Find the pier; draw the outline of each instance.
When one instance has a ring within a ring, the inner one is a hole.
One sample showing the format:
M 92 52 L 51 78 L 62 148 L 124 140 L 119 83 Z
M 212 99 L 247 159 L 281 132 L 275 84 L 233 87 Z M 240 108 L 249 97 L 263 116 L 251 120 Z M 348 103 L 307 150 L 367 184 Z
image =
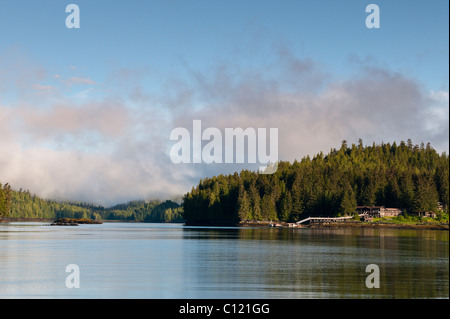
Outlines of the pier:
M 355 218 L 353 217 L 355 216 L 347 216 L 343 217 L 309 217 L 295 223 L 298 225 L 300 225 L 307 222 L 313 223 L 332 222 L 337 222 Z M 365 214 L 359 214 L 360 218 L 361 217 L 365 216 Z

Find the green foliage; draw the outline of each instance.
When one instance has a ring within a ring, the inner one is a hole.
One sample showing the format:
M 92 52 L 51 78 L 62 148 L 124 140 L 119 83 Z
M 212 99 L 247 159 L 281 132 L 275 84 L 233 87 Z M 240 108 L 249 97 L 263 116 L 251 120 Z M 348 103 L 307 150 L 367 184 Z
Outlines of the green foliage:
M 87 218 L 94 219 L 99 217 L 93 216 L 91 209 L 85 205 L 80 204 L 66 203 L 64 202 L 60 203 L 53 201 L 43 199 L 35 195 L 33 195 L 28 191 L 24 191 L 21 189 L 18 191 L 12 191 L 12 200 L 10 214 L 10 218 L 36 218 L 47 219 L 70 218 Z
M 156 200 L 148 202 L 140 201 L 133 201 L 125 204 L 121 204 L 108 208 L 82 203 L 71 203 L 46 200 L 21 189 L 13 192 L 7 183 L 2 189 L 0 183 L 0 217 L 4 216 L 8 216 L 12 218 L 35 218 L 39 219 L 82 218 L 97 220 L 112 220 L 135 221 L 158 222 L 183 222 L 183 208 L 178 204 L 169 200 L 162 202 Z
M 360 139 L 358 145 L 348 146 L 344 140 L 339 150 L 333 149 L 325 156 L 322 152 L 311 159 L 308 155 L 300 161 L 278 163 L 278 170 L 271 176 L 245 170 L 228 176 L 221 175 L 201 180 L 199 184 L 184 196 L 184 216 L 188 224 L 215 224 L 232 223 L 246 219 L 261 220 L 297 221 L 308 216 L 334 216 L 353 215 L 357 205 L 374 205 L 400 208 L 408 215 L 414 216 L 421 212 L 437 211 L 437 201 L 441 202 L 444 207 L 448 207 L 449 199 L 449 157 L 444 153 L 440 155 L 429 145 L 414 146 L 411 141 L 391 144 L 372 145 L 364 147 Z
M 439 222 L 448 223 L 449 221 L 449 216 L 448 212 L 441 211 L 440 210 L 437 214 L 436 218 Z
M 239 188 L 239 193 L 237 201 L 238 216 L 240 220 L 250 220 L 251 218 L 251 205 L 250 201 L 249 196 L 242 183 Z
M 12 191 L 10 186 L 8 183 L 3 186 L 0 182 L 0 220 L 4 217 L 8 217 L 10 213 L 12 200 Z
M 348 189 L 344 190 L 340 199 L 340 205 L 339 209 L 340 215 L 350 215 L 354 213 L 356 209 L 357 205 L 356 197 L 355 193 L 351 187 L 348 187 Z M 359 218 L 359 214 L 356 214 L 357 217 Z
M 437 211 L 438 194 L 435 183 L 431 176 L 418 176 L 417 180 L 416 187 L 415 197 L 413 201 L 413 210 L 420 212 Z

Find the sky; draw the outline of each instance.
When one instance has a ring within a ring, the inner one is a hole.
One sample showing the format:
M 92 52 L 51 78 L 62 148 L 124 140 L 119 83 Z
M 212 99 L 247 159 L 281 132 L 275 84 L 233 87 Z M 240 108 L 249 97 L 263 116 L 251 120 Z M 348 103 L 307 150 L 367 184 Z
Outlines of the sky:
M 187 193 L 202 178 L 231 173 L 250 166 L 238 164 L 172 163 L 169 153 L 175 142 L 170 139 L 171 130 L 181 127 L 193 132 L 193 120 L 201 120 L 202 128 L 214 127 L 224 132 L 225 128 L 278 128 L 278 159 L 291 161 L 339 147 L 344 139 L 351 145 L 361 138 L 366 145 L 411 140 L 416 144 L 429 142 L 440 153 L 449 151 L 449 34 L 448 1 L 324 0 L 311 1 L 295 0 L 138 0 L 122 1 L 0 0 L 0 181 L 50 199 L 81 201 L 107 206 L 136 199 L 169 198 Z M 66 28 L 66 6 L 72 3 L 79 7 L 80 28 Z M 373 3 L 379 6 L 380 28 L 368 28 L 366 6 Z

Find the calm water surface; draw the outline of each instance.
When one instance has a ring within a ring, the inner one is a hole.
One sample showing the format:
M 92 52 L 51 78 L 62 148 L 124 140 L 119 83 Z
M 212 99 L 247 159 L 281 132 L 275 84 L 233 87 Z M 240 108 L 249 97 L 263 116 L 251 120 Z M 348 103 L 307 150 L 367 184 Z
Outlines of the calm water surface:
M 47 226 L 41 223 L 0 223 L 0 298 L 205 298 L 209 299 L 222 298 L 449 298 L 449 233 L 445 231 L 431 231 L 370 229 L 295 229 L 187 227 L 179 224 L 109 223 L 71 227 Z M 365 282 L 368 275 L 365 271 L 367 264 L 377 264 L 380 270 L 380 288 L 367 289 Z M 66 266 L 70 264 L 77 264 L 80 270 L 80 288 L 66 288 Z

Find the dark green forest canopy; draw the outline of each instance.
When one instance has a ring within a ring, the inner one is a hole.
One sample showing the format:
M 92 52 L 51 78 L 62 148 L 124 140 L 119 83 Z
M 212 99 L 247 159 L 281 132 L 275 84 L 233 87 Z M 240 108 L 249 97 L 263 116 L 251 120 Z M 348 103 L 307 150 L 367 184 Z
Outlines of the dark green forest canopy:
M 309 216 L 341 216 L 354 214 L 357 205 L 371 205 L 399 208 L 403 211 L 412 214 L 438 210 L 438 202 L 447 208 L 449 200 L 449 157 L 444 153 L 439 155 L 429 144 L 413 145 L 410 139 L 406 142 L 365 146 L 360 139 L 358 145 L 353 144 L 349 147 L 345 140 L 339 149 L 332 149 L 326 156 L 321 152 L 312 158 L 308 156 L 299 161 L 279 163 L 276 173 L 269 175 L 244 170 L 240 174 L 236 173 L 227 176 L 221 175 L 201 180 L 199 184 L 184 196 L 184 217 L 187 224 L 233 224 L 245 220 L 263 220 L 296 221 Z

